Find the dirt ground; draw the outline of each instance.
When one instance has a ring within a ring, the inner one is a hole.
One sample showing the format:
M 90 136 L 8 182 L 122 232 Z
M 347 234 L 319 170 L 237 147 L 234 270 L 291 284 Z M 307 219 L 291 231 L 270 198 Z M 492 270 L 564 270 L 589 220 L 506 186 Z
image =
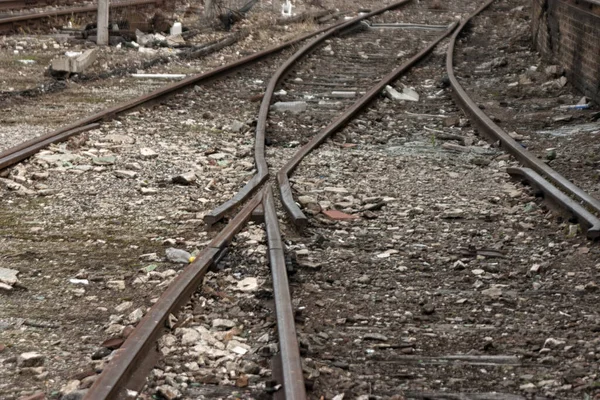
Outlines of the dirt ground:
M 452 398 L 451 393 L 502 393 L 506 399 L 592 399 L 600 397 L 600 313 L 600 248 L 581 234 L 575 224 L 552 211 L 526 187 L 511 181 L 504 168 L 519 165 L 500 149 L 483 140 L 455 104 L 445 83 L 445 41 L 429 56 L 393 85 L 396 89 L 411 88 L 419 94 L 419 101 L 398 101 L 383 95 L 342 131 L 305 159 L 291 178 L 295 197 L 310 218 L 306 232 L 295 231 L 281 210 L 280 221 L 294 274 L 289 278 L 310 399 Z M 272 73 L 293 51 L 288 50 L 223 79 L 187 90 L 148 109 L 137 110 L 63 144 L 55 145 L 4 173 L 0 187 L 0 267 L 17 270 L 19 282 L 9 291 L 0 291 L 0 399 L 20 399 L 40 392 L 39 398 L 80 399 L 112 356 L 102 341 L 125 336 L 187 262 L 186 257 L 206 245 L 215 232 L 203 225 L 203 215 L 232 196 L 252 176 L 254 127 L 260 96 Z M 177 318 L 177 326 L 158 344 L 162 356 L 139 399 L 269 398 L 270 358 L 278 350 L 264 227 L 253 222 L 237 236 L 229 253 Z M 576 103 L 582 98 L 568 84 L 559 87 L 560 74 L 548 73 L 528 41 L 528 1 L 500 0 L 473 23 L 468 35 L 457 46 L 457 77 L 476 101 L 529 149 L 594 195 L 599 193 L 596 109 L 574 111 L 559 107 Z M 145 55 L 128 47 L 102 49 L 88 79 L 55 80 L 44 73 L 51 59 L 67 50 L 82 50 L 89 45 L 63 43 L 50 36 L 9 36 L 0 38 L 0 151 L 58 127 L 69 121 L 161 87 L 164 81 L 138 80 L 122 72 L 159 55 Z M 322 67 L 314 56 L 299 65 L 281 86 L 278 101 L 306 100 L 321 114 L 272 114 L 267 155 L 272 174 L 335 113 L 335 107 L 326 111 L 311 97 L 330 89 L 309 89 L 310 84 L 339 83 L 346 70 Z M 144 69 L 145 73 L 200 73 L 316 28 L 315 24 L 276 25 L 280 5 L 265 2 L 235 30 L 247 29 L 251 33 L 237 43 L 203 59 L 173 60 Z M 430 0 L 374 18 L 372 22 L 402 22 L 446 24 L 474 10 L 480 2 Z M 394 53 L 403 62 L 433 37 L 433 33 L 365 30 L 358 58 Z M 382 3 L 323 0 L 297 4 L 299 10 L 327 8 L 354 11 Z M 328 41 L 313 54 L 354 58 L 350 35 Z M 352 91 L 367 88 L 390 67 L 383 62 L 352 82 Z M 188 40 L 196 44 L 218 40 L 232 33 L 208 29 Z M 323 212 L 334 209 L 356 217 L 348 221 L 331 220 Z M 50 84 L 55 90 L 27 95 L 21 91 Z M 188 251 L 176 261 L 171 248 Z M 342 109 L 354 100 L 341 99 L 334 105 Z

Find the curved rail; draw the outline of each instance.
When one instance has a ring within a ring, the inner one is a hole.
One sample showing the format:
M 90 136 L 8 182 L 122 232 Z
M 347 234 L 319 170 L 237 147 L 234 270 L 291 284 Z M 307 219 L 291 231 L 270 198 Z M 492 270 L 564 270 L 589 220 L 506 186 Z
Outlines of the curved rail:
M 391 72 L 382 79 L 357 101 L 345 110 L 343 114 L 338 117 L 297 151 L 294 155 L 277 173 L 277 180 L 279 184 L 282 202 L 289 216 L 297 227 L 302 228 L 306 226 L 308 219 L 295 202 L 292 193 L 289 177 L 301 162 L 303 158 L 324 142 L 329 136 L 343 128 L 348 122 L 369 104 L 375 98 L 379 95 L 386 85 L 395 80 L 407 71 L 424 57 L 432 51 L 438 43 L 452 33 L 458 24 L 454 22 L 440 35 L 427 46 L 407 61 Z
M 263 51 L 258 52 L 207 72 L 189 77 L 183 80 L 165 86 L 150 93 L 125 102 L 83 118 L 52 132 L 19 144 L 0 153 L 0 171 L 27 158 L 41 148 L 47 145 L 61 140 L 64 134 L 77 128 L 98 122 L 111 120 L 118 115 L 132 110 L 137 107 L 147 105 L 159 99 L 178 92 L 190 86 L 208 82 L 217 78 L 222 77 L 263 58 L 328 30 L 331 27 L 326 27 L 291 40 Z M 35 151 L 22 151 L 31 148 L 38 147 Z M 39 147 L 43 141 L 44 146 Z
M 525 149 L 487 116 L 468 95 L 454 74 L 454 51 L 457 38 L 470 20 L 492 4 L 495 0 L 489 0 L 463 21 L 453 36 L 447 51 L 446 68 L 456 102 L 471 119 L 479 131 L 493 139 L 498 141 L 520 162 L 538 173 L 547 177 L 557 186 L 566 193 L 581 202 L 587 207 L 600 214 L 600 201 L 584 191 Z
M 209 225 L 213 225 L 224 217 L 226 213 L 240 204 L 247 198 L 261 185 L 265 182 L 269 175 L 268 167 L 264 155 L 266 123 L 272 98 L 277 85 L 286 72 L 301 58 L 311 50 L 326 39 L 339 32 L 367 18 L 377 15 L 394 8 L 407 4 L 410 0 L 402 0 L 393 3 L 387 6 L 357 17 L 349 21 L 340 24 L 330 29 L 324 34 L 304 46 L 285 62 L 274 74 L 269 82 L 264 94 L 261 104 L 258 117 L 255 138 L 255 162 L 257 170 L 256 174 L 247 182 L 243 188 L 230 199 L 204 216 L 205 223 Z
M 544 197 L 553 201 L 569 211 L 577 220 L 589 239 L 596 239 L 600 237 L 600 219 L 593 215 L 578 203 L 559 190 L 536 172 L 529 168 L 512 168 L 507 168 L 507 173 L 516 178 L 527 182 L 532 186 L 544 193 Z

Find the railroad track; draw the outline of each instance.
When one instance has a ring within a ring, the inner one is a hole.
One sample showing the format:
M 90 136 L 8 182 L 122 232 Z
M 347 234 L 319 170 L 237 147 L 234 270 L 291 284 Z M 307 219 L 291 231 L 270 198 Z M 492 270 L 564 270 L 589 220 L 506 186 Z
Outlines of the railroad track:
M 231 199 L 205 216 L 207 225 L 215 225 L 227 217 L 232 217 L 216 236 L 177 277 L 115 353 L 86 395 L 85 399 L 107 399 L 126 398 L 140 392 L 145 384 L 145 378 L 156 362 L 156 341 L 165 331 L 165 323 L 185 305 L 197 290 L 207 272 L 221 262 L 234 237 L 251 218 L 265 223 L 267 252 L 271 273 L 279 349 L 273 358 L 274 395 L 287 399 L 307 399 L 300 347 L 291 296 L 285 250 L 272 187 L 268 182 L 272 170 L 278 170 L 276 176 L 283 205 L 293 223 L 301 230 L 314 226 L 294 200 L 290 176 L 307 156 L 333 134 L 348 126 L 355 117 L 380 97 L 381 91 L 405 74 L 454 31 L 447 53 L 447 73 L 457 101 L 478 127 L 478 131 L 497 139 L 525 165 L 533 167 L 559 185 L 563 193 L 527 169 L 508 169 L 510 173 L 529 179 L 578 219 L 589 238 L 597 238 L 600 226 L 595 219 L 594 199 L 572 185 L 520 148 L 515 147 L 466 94 L 454 74 L 453 57 L 457 39 L 470 18 L 485 10 L 493 1 L 486 2 L 459 25 L 447 23 L 444 28 L 420 25 L 425 30 L 397 36 L 394 25 L 379 29 L 360 24 L 360 20 L 373 19 L 388 9 L 408 6 L 409 1 L 400 1 L 390 6 L 336 26 L 304 45 L 273 74 L 263 95 L 256 127 L 254 149 L 256 173 Z M 467 372 L 460 379 L 480 377 L 476 368 L 521 368 L 524 362 L 515 355 L 447 355 L 413 356 L 408 352 L 396 353 L 398 349 L 414 349 L 415 344 L 408 341 L 371 347 L 366 356 L 346 353 L 346 348 L 333 357 L 337 364 L 329 363 L 332 355 L 323 355 L 320 360 L 331 367 L 359 371 L 357 376 L 392 376 L 394 382 L 415 379 L 417 375 L 403 369 L 400 374 L 391 371 L 395 365 L 418 365 L 419 373 L 433 379 L 423 371 L 431 366 L 464 365 Z M 281 46 L 202 75 L 194 77 L 77 122 L 51 134 L 0 154 L 0 169 L 14 165 L 52 142 L 60 141 L 83 131 L 98 128 L 98 122 L 197 84 L 220 77 L 278 50 Z M 430 392 L 403 387 L 397 382 L 396 393 L 391 386 L 382 391 L 376 386 L 375 393 L 389 395 L 403 393 L 406 398 L 440 398 L 524 399 L 518 395 L 483 393 L 474 394 Z M 300 291 L 299 299 L 318 315 L 319 299 L 327 296 Z M 278 113 L 277 107 L 302 109 L 297 113 Z M 267 156 L 284 151 L 285 159 L 275 158 L 267 164 Z M 372 328 L 359 321 L 368 321 L 369 317 L 353 317 L 354 321 L 365 328 Z M 327 382 L 326 378 L 318 378 L 317 385 L 321 390 Z M 372 333 L 368 340 L 388 341 Z M 316 328 L 314 320 L 302 328 Z M 424 307 L 424 314 L 430 315 L 429 308 Z M 360 387 L 361 393 L 372 388 Z M 408 9 L 403 15 L 410 18 Z M 343 217 L 356 218 L 347 214 Z
M 74 1 L 46 0 L 0 0 L 0 11 L 7 10 L 21 10 L 31 8 L 45 7 L 50 6 L 54 6 L 73 5 Z
M 148 349 L 154 343 L 170 313 L 190 297 L 190 291 L 194 290 L 210 267 L 217 263 L 227 245 L 260 205 L 259 218 L 261 213 L 265 222 L 272 279 L 280 350 L 273 363 L 274 377 L 280 377 L 281 397 L 287 399 L 306 399 L 305 386 L 290 294 L 285 257 L 276 209 L 270 185 L 259 189 L 269 176 L 269 169 L 265 157 L 265 141 L 269 114 L 276 88 L 284 74 L 289 73 L 293 66 L 309 52 L 337 33 L 354 26 L 362 20 L 394 8 L 405 5 L 409 1 L 402 1 L 337 26 L 305 45 L 278 69 L 269 82 L 262 100 L 257 122 L 254 153 L 257 173 L 241 191 L 205 219 L 211 225 L 223 218 L 226 214 L 257 192 L 254 196 L 186 270 L 161 298 L 131 336 L 87 394 L 88 399 L 120 398 L 129 390 L 140 391 L 139 377 L 132 374 L 148 374 L 141 366 L 150 364 L 143 361 L 153 353 Z M 381 53 L 371 54 L 361 51 L 362 57 L 371 60 L 362 71 L 349 70 L 340 82 L 368 87 L 367 94 L 348 108 L 336 123 L 338 129 L 355 114 L 369 103 L 388 84 L 425 55 L 440 41 L 454 29 L 455 25 L 451 26 L 425 49 L 414 56 L 410 61 L 382 79 L 372 70 L 375 65 L 381 66 Z M 351 91 L 329 91 L 323 94 L 323 82 L 312 76 L 321 97 L 325 99 L 335 98 L 340 94 L 351 93 L 353 98 L 360 93 L 360 87 L 353 87 Z M 308 107 L 301 101 L 276 102 L 275 107 Z M 315 66 L 309 62 L 306 71 L 327 71 L 322 64 Z M 355 75 L 368 72 L 370 77 L 356 81 Z M 298 95 L 308 99 L 315 96 L 303 90 Z M 364 44 L 378 39 L 365 34 Z M 396 52 L 400 49 L 393 45 L 385 48 Z M 368 84 L 380 80 L 375 87 L 369 89 Z M 343 53 L 339 56 L 343 59 L 351 55 Z M 286 95 L 293 90 L 288 84 Z M 395 56 L 388 65 L 394 63 Z M 328 67 L 336 64 L 329 62 Z M 379 49 L 383 46 L 373 46 Z
M 43 10 L 39 12 L 21 13 L 17 13 L 0 16 L 0 32 L 5 33 L 17 32 L 21 30 L 34 30 L 40 25 L 45 23 L 49 20 L 56 19 L 62 19 L 71 17 L 82 14 L 92 14 L 97 12 L 97 5 L 92 4 L 83 6 L 56 8 L 58 9 Z M 120 10 L 128 8 L 137 8 L 141 7 L 154 6 L 158 7 L 162 4 L 162 0 L 125 0 L 123 1 L 111 2 L 110 7 L 111 10 Z

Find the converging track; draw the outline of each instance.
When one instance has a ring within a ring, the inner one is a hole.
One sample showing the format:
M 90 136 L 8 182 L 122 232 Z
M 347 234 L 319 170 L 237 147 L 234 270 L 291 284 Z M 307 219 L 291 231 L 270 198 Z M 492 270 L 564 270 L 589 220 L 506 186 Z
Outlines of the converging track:
M 599 289 L 587 281 L 600 266 L 600 257 L 582 237 L 554 233 L 557 223 L 549 214 L 522 210 L 521 201 L 536 211 L 532 196 L 507 183 L 507 173 L 527 182 L 568 215 L 567 221 L 576 222 L 589 240 L 600 237 L 600 202 L 519 145 L 471 99 L 455 69 L 455 54 L 469 34 L 465 28 L 496 1 L 469 1 L 462 5 L 460 22 L 452 10 L 430 9 L 417 2 L 402 0 L 216 69 L 167 86 L 149 94 L 76 121 L 63 128 L 0 153 L 0 170 L 19 167 L 20 162 L 39 163 L 41 150 L 104 128 L 132 131 L 139 121 L 143 129 L 168 129 L 154 110 L 175 109 L 187 135 L 198 126 L 196 113 L 209 121 L 208 100 L 231 102 L 232 113 L 246 114 L 232 98 L 248 103 L 250 92 L 260 87 L 258 116 L 234 129 L 221 123 L 196 150 L 178 150 L 149 134 L 143 139 L 169 150 L 177 167 L 195 164 L 195 172 L 179 175 L 171 181 L 203 192 L 184 191 L 183 213 L 196 213 L 188 233 L 194 237 L 195 256 L 158 287 L 165 290 L 128 316 L 111 315 L 101 356 L 82 395 L 85 400 L 148 398 L 156 393 L 165 398 L 259 397 L 269 393 L 276 399 L 343 398 L 346 393 L 358 398 L 524 400 L 535 393 L 558 397 L 577 387 L 587 395 L 599 394 L 589 379 L 597 363 L 595 333 L 600 321 L 595 305 Z M 118 146 L 96 143 L 94 152 L 87 151 L 101 173 L 115 162 L 111 152 L 126 151 L 127 138 L 112 135 Z M 164 177 L 152 176 L 134 190 L 151 195 L 167 184 Z M 159 170 L 172 161 L 144 148 L 139 159 Z M 222 269 L 230 262 L 241 263 L 241 277 L 251 269 L 257 278 L 225 278 Z M 144 286 L 160 275 L 155 264 L 130 281 Z M 140 167 L 129 161 L 127 169 L 112 171 L 120 180 L 137 179 Z M 265 67 L 278 52 L 290 48 L 297 50 L 278 66 Z M 233 388 L 221 387 L 205 366 L 219 368 Z M 270 361 L 243 364 L 239 372 L 236 357 L 250 354 Z M 241 301 L 230 307 L 234 296 L 221 289 L 231 284 L 243 293 Z M 579 369 L 564 382 L 560 376 L 569 373 L 560 360 L 571 360 Z M 234 180 L 219 176 L 219 168 L 243 170 Z M 256 249 L 241 247 L 235 236 L 242 233 Z M 237 134 L 229 141 L 212 138 L 229 130 Z M 200 220 L 217 234 L 197 233 Z M 499 148 L 478 140 L 476 133 L 501 144 Z M 198 212 L 199 203 L 217 206 L 210 211 Z M 210 181 L 200 185 L 201 171 L 210 175 Z M 517 160 L 506 161 L 500 151 L 505 150 Z M 272 290 L 245 287 L 269 284 Z M 238 316 L 237 324 L 220 314 Z M 154 261 L 156 253 L 139 257 Z M 163 231 L 153 234 L 163 240 Z

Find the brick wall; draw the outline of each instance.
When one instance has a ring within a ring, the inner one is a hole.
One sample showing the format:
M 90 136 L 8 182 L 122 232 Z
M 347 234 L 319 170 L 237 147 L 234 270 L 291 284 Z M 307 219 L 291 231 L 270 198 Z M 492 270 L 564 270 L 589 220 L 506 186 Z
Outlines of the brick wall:
M 537 49 L 548 62 L 558 64 L 564 67 L 568 78 L 575 87 L 600 105 L 600 0 L 532 0 L 532 34 L 534 43 Z

